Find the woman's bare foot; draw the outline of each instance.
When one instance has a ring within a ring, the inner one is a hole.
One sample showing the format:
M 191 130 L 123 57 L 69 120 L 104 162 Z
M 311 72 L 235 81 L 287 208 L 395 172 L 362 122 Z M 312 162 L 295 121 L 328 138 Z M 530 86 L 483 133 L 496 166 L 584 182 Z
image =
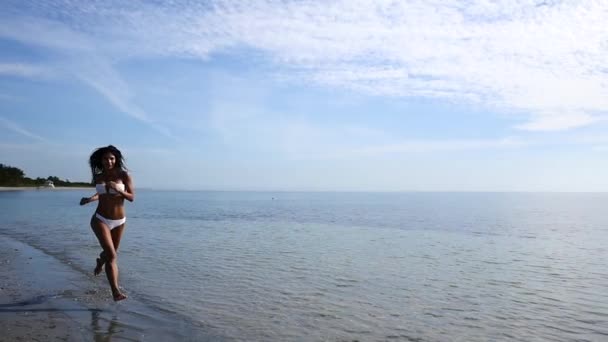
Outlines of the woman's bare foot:
M 120 301 L 128 298 L 127 297 L 127 296 L 120 292 L 113 294 L 113 298 L 115 302 Z
M 97 258 L 96 261 L 96 266 L 94 270 L 94 275 L 96 276 L 100 274 L 103 268 L 103 266 L 105 262 L 101 258 Z

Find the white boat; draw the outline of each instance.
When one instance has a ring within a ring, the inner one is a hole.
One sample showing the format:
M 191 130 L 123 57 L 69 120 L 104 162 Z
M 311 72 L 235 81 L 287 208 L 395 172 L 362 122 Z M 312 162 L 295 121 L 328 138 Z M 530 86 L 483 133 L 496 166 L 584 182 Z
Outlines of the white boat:
M 50 189 L 54 189 L 55 187 L 53 181 L 47 180 L 46 180 L 44 184 L 44 185 L 39 186 L 38 188 Z

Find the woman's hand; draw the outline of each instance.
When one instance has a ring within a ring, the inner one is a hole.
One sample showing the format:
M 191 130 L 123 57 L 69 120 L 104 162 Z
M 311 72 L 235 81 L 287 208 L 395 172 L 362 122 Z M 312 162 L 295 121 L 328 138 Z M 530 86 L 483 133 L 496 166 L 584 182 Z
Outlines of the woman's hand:
M 110 188 L 116 190 L 114 191 L 118 191 L 118 187 L 117 184 L 119 184 L 113 181 L 111 181 L 108 183 Z
M 113 181 L 110 181 L 108 184 L 110 189 L 113 189 L 116 193 L 115 197 L 116 196 L 121 196 L 125 197 L 124 196 L 123 192 L 124 193 L 122 189 L 119 190 L 118 188 L 118 184 L 121 184 Z
M 97 193 L 90 197 L 82 197 L 80 201 L 80 204 L 81 206 L 87 204 L 91 202 L 97 201 L 99 196 Z

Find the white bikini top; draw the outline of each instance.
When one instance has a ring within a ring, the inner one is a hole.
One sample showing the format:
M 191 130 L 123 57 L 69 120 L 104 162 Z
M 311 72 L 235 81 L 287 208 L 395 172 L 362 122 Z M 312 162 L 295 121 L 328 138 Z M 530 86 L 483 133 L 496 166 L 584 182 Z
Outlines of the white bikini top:
M 100 184 L 96 184 L 96 190 L 98 194 L 106 194 L 106 184 L 102 183 Z M 122 183 L 116 183 L 118 190 L 123 191 L 125 190 L 125 185 Z M 114 195 L 118 194 L 118 192 L 112 188 L 109 189 L 109 194 L 113 194 Z

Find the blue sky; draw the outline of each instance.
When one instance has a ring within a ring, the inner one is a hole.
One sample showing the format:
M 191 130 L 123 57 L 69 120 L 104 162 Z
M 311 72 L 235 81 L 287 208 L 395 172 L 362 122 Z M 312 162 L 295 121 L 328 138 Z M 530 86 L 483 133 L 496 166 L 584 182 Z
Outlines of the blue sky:
M 22 1 L 4 0 L 0 4 L 0 162 L 22 168 L 30 178 L 54 175 L 72 180 L 89 180 L 87 158 L 94 148 L 112 143 L 122 150 L 138 187 L 165 189 L 349 191 L 608 191 L 608 28 L 608 3 L 597 1 L 311 1 Z

